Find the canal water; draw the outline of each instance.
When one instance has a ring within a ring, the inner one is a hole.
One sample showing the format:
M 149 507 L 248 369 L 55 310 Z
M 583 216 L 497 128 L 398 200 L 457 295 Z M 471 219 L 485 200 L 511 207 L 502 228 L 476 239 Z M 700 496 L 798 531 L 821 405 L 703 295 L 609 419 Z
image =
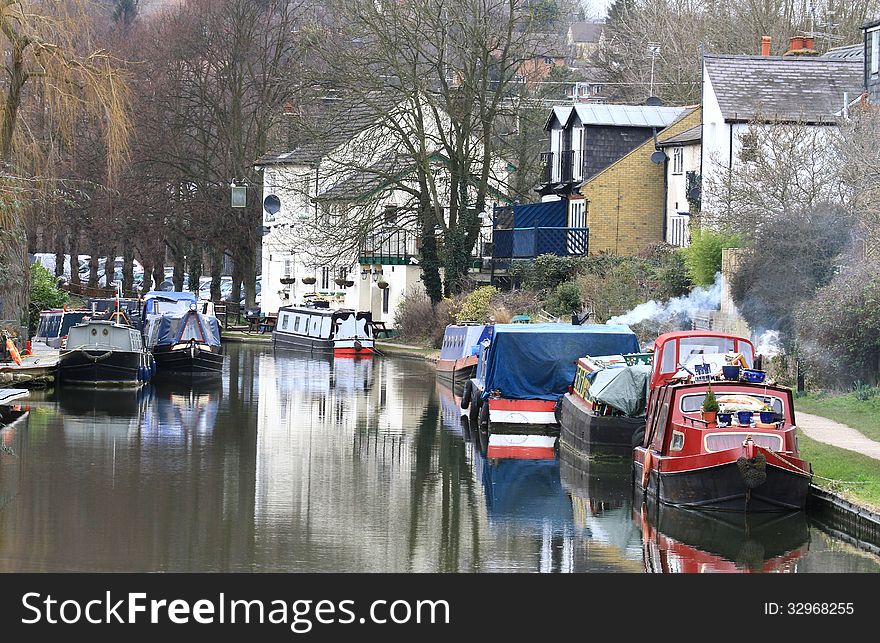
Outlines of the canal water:
M 633 502 L 629 463 L 616 461 L 584 463 L 563 453 L 555 460 L 485 460 L 449 394 L 435 383 L 432 367 L 419 361 L 390 358 L 363 360 L 306 358 L 261 347 L 231 345 L 223 377 L 212 383 L 157 382 L 138 392 L 62 388 L 32 395 L 29 414 L 0 433 L 0 571 L 244 571 L 675 572 L 682 571 L 879 572 L 880 559 L 824 532 L 802 514 L 761 520 L 660 510 Z

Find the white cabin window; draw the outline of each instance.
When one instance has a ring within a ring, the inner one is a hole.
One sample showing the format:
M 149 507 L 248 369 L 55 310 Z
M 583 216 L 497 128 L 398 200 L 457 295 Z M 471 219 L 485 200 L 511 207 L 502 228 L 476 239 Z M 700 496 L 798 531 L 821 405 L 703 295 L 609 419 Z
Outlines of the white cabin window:
M 287 314 L 283 314 L 281 318 L 281 329 L 286 331 L 288 327 L 289 317 Z
M 297 332 L 299 331 L 300 321 L 300 317 L 296 315 L 294 322 L 293 332 Z

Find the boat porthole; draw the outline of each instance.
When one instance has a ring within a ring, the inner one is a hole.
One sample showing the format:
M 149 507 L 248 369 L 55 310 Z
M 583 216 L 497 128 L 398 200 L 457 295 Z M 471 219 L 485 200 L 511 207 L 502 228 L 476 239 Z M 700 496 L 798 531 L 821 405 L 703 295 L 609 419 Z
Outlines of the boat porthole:
M 102 335 L 107 336 L 109 333 L 108 329 L 104 328 L 102 332 Z
M 95 336 L 97 335 L 97 331 L 96 329 L 92 329 L 91 332 L 92 335 Z

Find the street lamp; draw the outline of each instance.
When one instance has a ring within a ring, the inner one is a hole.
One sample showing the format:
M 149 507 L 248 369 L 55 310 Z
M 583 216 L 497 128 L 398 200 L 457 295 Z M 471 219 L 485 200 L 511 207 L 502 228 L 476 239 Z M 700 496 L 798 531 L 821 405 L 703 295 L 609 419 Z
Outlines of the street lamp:
M 655 59 L 659 55 L 660 51 L 660 44 L 655 42 L 648 42 L 648 51 L 651 56 L 651 68 L 650 83 L 649 96 L 653 96 L 654 74 Z
M 231 208 L 247 208 L 247 187 L 246 183 L 238 184 L 234 178 L 230 183 L 231 193 Z

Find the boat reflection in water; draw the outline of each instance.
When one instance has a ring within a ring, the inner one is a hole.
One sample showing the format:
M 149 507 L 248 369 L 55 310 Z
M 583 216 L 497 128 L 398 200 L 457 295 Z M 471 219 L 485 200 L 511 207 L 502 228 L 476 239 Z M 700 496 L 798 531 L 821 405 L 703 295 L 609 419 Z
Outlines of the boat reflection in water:
M 166 378 L 156 378 L 152 385 L 153 391 L 152 412 L 142 415 L 141 432 L 141 442 L 145 443 L 158 441 L 167 446 L 184 442 L 193 437 L 202 438 L 209 435 L 214 431 L 222 389 L 222 382 L 216 378 Z
M 640 572 L 642 567 L 636 562 L 641 543 L 638 527 L 632 523 L 631 465 L 628 459 L 617 458 L 597 459 L 585 459 L 564 448 L 559 448 L 560 477 L 562 486 L 570 496 L 574 525 L 589 537 L 587 549 L 577 554 L 591 561 L 590 569 L 596 571 L 615 571 Z
M 149 415 L 146 411 L 152 398 L 154 388 L 150 383 L 138 389 L 126 388 L 101 388 L 72 386 L 61 386 L 56 389 L 58 409 L 63 416 L 63 435 L 65 443 L 72 445 L 79 444 L 107 444 L 121 441 L 135 441 L 140 428 L 141 419 Z
M 635 505 L 633 519 L 642 529 L 644 567 L 647 573 L 759 573 L 763 572 L 790 573 L 797 572 L 799 564 L 809 552 L 810 533 L 804 511 L 781 514 L 747 514 L 743 512 L 708 512 L 661 505 L 652 501 Z

